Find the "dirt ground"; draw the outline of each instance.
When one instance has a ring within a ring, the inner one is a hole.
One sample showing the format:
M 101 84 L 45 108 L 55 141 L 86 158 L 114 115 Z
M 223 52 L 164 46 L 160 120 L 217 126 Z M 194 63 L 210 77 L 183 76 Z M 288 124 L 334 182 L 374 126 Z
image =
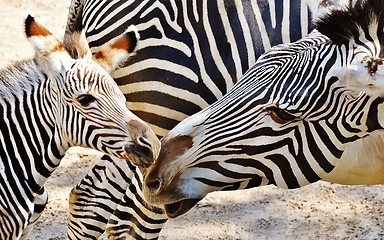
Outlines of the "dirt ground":
M 167 223 L 162 231 L 160 239 L 384 239 L 384 224 L 383 207 L 384 199 L 383 186 L 345 186 L 320 182 L 303 188 L 294 190 L 285 190 L 270 186 L 249 190 L 210 194 L 188 213 Z M 0 29 L 1 33 L 0 42 L 0 68 L 16 60 L 32 56 L 32 51 L 23 33 L 23 20 L 28 10 L 32 10 L 35 14 L 37 20 L 45 25 L 61 38 L 64 30 L 69 0 L 62 1 L 52 0 L 0 0 Z M 74 148 L 69 151 L 59 168 L 48 182 L 49 196 L 49 202 L 30 239 L 65 239 L 68 194 L 70 190 L 85 174 L 99 153 L 91 150 L 79 148 Z

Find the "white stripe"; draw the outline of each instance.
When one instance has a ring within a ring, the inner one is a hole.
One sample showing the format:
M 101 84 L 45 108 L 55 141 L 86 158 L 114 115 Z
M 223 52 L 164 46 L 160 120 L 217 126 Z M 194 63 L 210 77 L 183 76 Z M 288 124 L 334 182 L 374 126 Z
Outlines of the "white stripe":
M 290 35 L 290 0 L 284 0 L 283 5 L 283 10 L 282 27 L 281 31 L 282 41 L 284 43 L 289 43 L 291 42 Z
M 154 104 L 139 102 L 127 102 L 127 107 L 132 111 L 143 111 L 156 114 L 157 115 L 164 117 L 173 119 L 179 121 L 181 121 L 190 116 L 183 113 L 169 108 Z
M 263 44 L 263 48 L 266 50 L 268 50 L 271 48 L 271 44 L 268 37 L 266 27 L 265 27 L 263 19 L 261 17 L 261 13 L 257 3 L 255 1 L 251 1 L 251 3 L 254 15 L 256 19 L 257 24 L 259 28 L 261 37 L 261 43 Z
M 198 82 L 198 76 L 192 71 L 188 68 L 180 65 L 176 63 L 165 60 L 157 59 L 147 59 L 123 68 L 119 69 L 118 69 L 110 75 L 114 78 L 118 78 L 123 77 L 136 72 L 150 68 L 161 69 L 175 73 L 183 76 L 193 82 L 196 83 Z M 152 80 L 157 80 L 155 79 L 149 79 Z
M 123 93 L 127 94 L 148 91 L 154 91 L 164 93 L 164 94 L 180 98 L 180 96 L 183 96 L 183 100 L 187 102 L 187 99 L 191 99 L 193 102 L 195 104 L 202 108 L 204 108 L 209 105 L 200 95 L 178 88 L 170 86 L 160 82 L 152 81 L 144 81 L 146 82 L 130 83 L 132 84 L 123 85 L 119 86 Z M 159 101 L 161 101 L 160 98 Z

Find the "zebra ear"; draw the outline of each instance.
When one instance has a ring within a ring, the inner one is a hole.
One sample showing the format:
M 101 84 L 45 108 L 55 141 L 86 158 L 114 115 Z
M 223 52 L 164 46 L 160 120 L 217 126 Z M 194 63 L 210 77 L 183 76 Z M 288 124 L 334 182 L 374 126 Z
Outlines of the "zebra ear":
M 93 60 L 102 66 L 106 71 L 110 73 L 119 66 L 119 65 L 127 60 L 129 56 L 133 55 L 133 53 L 137 45 L 139 38 L 139 34 L 136 27 L 130 26 L 125 33 L 103 45 L 99 50 L 99 51 L 93 54 Z
M 91 52 L 88 45 L 85 34 L 83 30 L 82 19 L 83 14 L 84 0 L 73 0 L 71 3 L 70 10 L 68 16 L 63 42 L 64 47 L 65 47 L 73 59 L 77 59 L 80 57 L 84 58 L 85 57 L 91 57 Z
M 70 34 L 66 34 L 64 40 L 64 45 L 67 50 L 71 56 L 71 57 L 75 59 L 82 58 L 91 58 L 91 52 L 89 48 L 89 46 L 86 39 L 84 31 L 74 31 L 74 32 Z
M 58 39 L 50 32 L 45 28 L 37 23 L 31 15 L 28 15 L 25 21 L 25 32 L 28 39 L 35 51 L 36 55 L 36 60 L 38 64 L 43 70 L 47 75 L 51 76 L 57 72 L 61 71 L 65 63 L 71 60 L 71 58 L 68 53 Z

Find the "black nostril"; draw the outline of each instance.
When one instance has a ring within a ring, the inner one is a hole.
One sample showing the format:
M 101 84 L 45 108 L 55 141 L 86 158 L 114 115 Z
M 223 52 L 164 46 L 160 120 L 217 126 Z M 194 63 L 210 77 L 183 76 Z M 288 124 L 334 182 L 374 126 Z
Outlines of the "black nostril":
M 142 140 L 138 140 L 133 146 L 128 146 L 128 149 L 132 150 L 139 156 L 146 159 L 152 159 L 153 161 L 154 155 L 151 146 L 147 144 L 142 144 L 143 142 Z
M 154 180 L 146 181 L 146 185 L 149 191 L 150 190 L 152 192 L 157 192 L 159 189 L 161 185 L 161 184 L 160 180 L 156 179 Z

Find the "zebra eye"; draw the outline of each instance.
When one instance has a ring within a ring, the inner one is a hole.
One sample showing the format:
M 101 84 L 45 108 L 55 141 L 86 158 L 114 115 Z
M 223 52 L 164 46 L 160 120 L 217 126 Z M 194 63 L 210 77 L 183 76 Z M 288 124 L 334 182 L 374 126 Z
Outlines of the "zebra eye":
M 82 94 L 77 97 L 77 101 L 84 107 L 88 106 L 90 104 L 95 101 L 96 101 L 96 98 L 90 94 Z
M 275 122 L 280 124 L 284 124 L 292 121 L 296 119 L 296 116 L 295 116 L 284 110 L 275 106 L 271 106 L 273 107 L 269 107 L 266 109 L 268 113 Z

